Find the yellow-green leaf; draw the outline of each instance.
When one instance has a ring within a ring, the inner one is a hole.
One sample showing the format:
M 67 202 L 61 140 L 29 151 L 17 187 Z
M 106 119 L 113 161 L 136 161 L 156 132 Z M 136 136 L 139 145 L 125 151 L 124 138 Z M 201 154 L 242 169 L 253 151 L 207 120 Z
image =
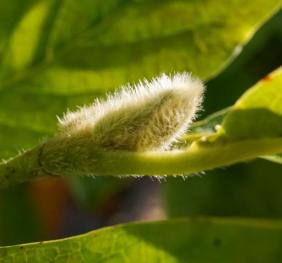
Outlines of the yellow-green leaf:
M 0 248 L 0 262 L 11 263 L 23 262 L 30 263 L 48 262 L 52 263 L 67 262 L 71 263 L 90 262 L 110 263 L 129 262 L 145 263 L 149 262 L 178 263 L 188 262 L 193 263 L 207 262 L 212 263 L 228 262 L 233 263 L 265 262 L 272 263 L 278 263 L 282 256 L 281 246 L 282 242 L 282 223 L 278 221 L 264 221 L 236 219 L 184 219 L 150 223 L 138 223 L 111 227 L 95 231 L 79 236 L 66 239 Z

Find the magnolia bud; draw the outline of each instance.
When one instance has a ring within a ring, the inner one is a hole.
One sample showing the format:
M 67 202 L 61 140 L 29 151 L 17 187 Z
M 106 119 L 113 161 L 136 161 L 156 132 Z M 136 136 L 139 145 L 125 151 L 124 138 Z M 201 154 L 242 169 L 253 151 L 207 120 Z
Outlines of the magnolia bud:
M 187 73 L 179 73 L 171 77 L 164 74 L 154 79 L 150 82 L 146 80 L 133 86 L 128 85 L 123 87 L 113 95 L 109 95 L 105 101 L 96 100 L 91 106 L 81 108 L 76 112 L 70 112 L 66 114 L 60 122 L 60 135 L 70 138 L 87 141 L 97 148 L 101 148 L 109 150 L 125 150 L 136 151 L 159 150 L 168 149 L 172 142 L 173 142 L 186 131 L 190 123 L 193 119 L 201 104 L 204 87 L 202 83 L 199 79 L 193 78 Z

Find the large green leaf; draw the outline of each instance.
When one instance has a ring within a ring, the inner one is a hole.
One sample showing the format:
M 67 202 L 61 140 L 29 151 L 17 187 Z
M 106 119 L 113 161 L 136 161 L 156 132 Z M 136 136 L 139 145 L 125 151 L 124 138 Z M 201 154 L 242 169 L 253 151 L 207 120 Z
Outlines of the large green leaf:
M 91 232 L 87 234 L 72 238 L 48 242 L 44 242 L 0 248 L 0 262 L 10 263 L 24 262 L 28 263 L 45 262 L 57 263 L 62 262 L 99 262 L 104 263 L 117 262 L 149 262 L 178 263 L 189 262 L 193 263 L 208 262 L 212 263 L 239 262 L 259 262 L 278 263 L 282 256 L 281 246 L 282 242 L 282 225 L 280 221 L 263 221 L 220 219 L 186 219 L 152 223 L 140 223 L 111 227 Z
M 257 26 L 282 4 L 279 0 L 261 0 L 255 2 L 239 0 L 225 1 L 221 0 L 191 1 L 120 1 L 116 0 L 96 1 L 89 0 L 75 1 L 43 0 L 17 1 L 2 0 L 0 6 L 0 127 L 1 145 L 0 156 L 6 157 L 15 153 L 17 149 L 34 145 L 42 135 L 54 132 L 56 121 L 55 115 L 60 115 L 68 108 L 91 102 L 93 98 L 126 82 L 145 77 L 150 77 L 163 71 L 167 72 L 183 70 L 191 71 L 196 75 L 206 79 L 218 72 L 227 62 L 238 46 L 242 45 L 253 33 Z M 13 136 L 19 139 L 12 141 Z

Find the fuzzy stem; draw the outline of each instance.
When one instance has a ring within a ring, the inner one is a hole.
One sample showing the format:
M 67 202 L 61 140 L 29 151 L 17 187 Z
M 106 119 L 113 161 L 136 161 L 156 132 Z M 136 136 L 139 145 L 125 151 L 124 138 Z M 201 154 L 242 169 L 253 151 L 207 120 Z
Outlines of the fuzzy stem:
M 40 151 L 40 146 L 33 149 L 20 154 L 17 156 L 7 161 L 2 162 L 0 165 L 0 187 L 5 187 L 23 182 L 35 179 L 44 175 L 41 168 L 39 163 Z
M 261 139 L 224 143 L 224 142 L 212 144 L 208 143 L 194 143 L 191 148 L 184 151 L 152 152 L 105 151 L 96 149 L 91 146 L 84 148 L 79 156 L 77 150 L 71 147 L 60 148 L 60 144 L 55 143 L 55 141 L 48 142 L 9 161 L 0 165 L 0 186 L 6 186 L 30 180 L 47 175 L 77 176 L 94 175 L 167 175 L 171 174 L 175 175 L 179 175 L 195 173 L 214 168 L 252 159 L 262 155 L 267 155 L 282 152 L 282 138 L 276 139 Z M 48 151 L 49 147 L 53 151 L 53 155 Z

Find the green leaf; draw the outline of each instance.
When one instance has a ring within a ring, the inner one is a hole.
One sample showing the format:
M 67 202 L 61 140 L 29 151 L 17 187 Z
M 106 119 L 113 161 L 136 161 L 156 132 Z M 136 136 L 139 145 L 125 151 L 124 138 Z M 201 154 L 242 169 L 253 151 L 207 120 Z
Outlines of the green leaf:
M 210 78 L 226 65 L 234 51 L 251 37 L 257 27 L 281 5 L 279 0 L 248 2 L 242 0 L 222 1 L 157 1 L 153 3 L 149 1 L 122 2 L 117 0 L 95 1 L 91 0 L 71 1 L 48 0 L 36 1 L 2 0 L 0 6 L 0 123 L 5 129 L 0 131 L 1 143 L 0 157 L 8 157 L 15 153 L 17 149 L 34 145 L 40 134 L 47 135 L 54 132 L 56 123 L 55 115 L 61 115 L 66 109 L 91 102 L 95 97 L 115 88 L 126 82 L 153 76 L 161 72 L 181 71 L 186 70 L 205 79 Z M 24 139 L 11 142 L 11 138 L 23 133 Z
M 223 128 L 226 136 L 236 140 L 240 139 L 241 140 L 247 138 L 263 138 L 282 137 L 282 68 L 264 78 L 250 90 L 249 90 L 240 98 L 232 109 L 227 115 L 223 122 Z
M 232 109 L 231 107 L 219 111 L 212 114 L 203 120 L 199 121 L 196 122 L 192 124 L 189 130 L 189 133 L 185 134 L 177 143 L 176 145 L 183 147 L 188 145 L 195 141 L 200 139 L 204 137 L 205 136 L 209 136 L 216 132 L 217 128 L 219 128 L 222 126 L 222 122 L 223 120 L 226 116 Z M 280 164 L 282 164 L 282 154 L 275 154 L 277 155 L 260 156 L 260 158 L 273 162 Z M 249 121 L 248 124 L 250 124 Z
M 204 262 L 216 263 L 221 262 L 247 262 L 262 262 L 277 263 L 282 256 L 281 248 L 282 242 L 282 225 L 280 221 L 257 221 L 238 219 L 198 219 L 185 219 L 151 223 L 138 223 L 111 227 L 91 232 L 87 234 L 71 238 L 48 242 L 42 242 L 25 245 L 19 245 L 0 248 L 0 262 L 13 263 L 25 261 L 34 263 L 39 262 L 99 262 L 103 263 L 118 262 L 153 262 L 176 263 L 189 262 L 193 263 Z
M 282 164 L 282 154 L 276 154 L 278 155 L 263 156 L 261 158 L 274 162 L 280 164 Z

